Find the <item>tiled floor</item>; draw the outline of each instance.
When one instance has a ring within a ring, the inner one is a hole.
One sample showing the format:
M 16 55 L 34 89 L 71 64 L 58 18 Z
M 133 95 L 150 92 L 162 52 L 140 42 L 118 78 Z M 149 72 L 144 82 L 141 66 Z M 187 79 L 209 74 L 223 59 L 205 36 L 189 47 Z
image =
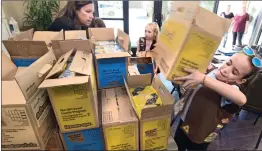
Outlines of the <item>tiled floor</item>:
M 259 135 L 262 130 L 262 117 L 257 121 L 256 125 L 253 125 L 254 122 L 256 118 L 256 115 L 252 113 L 242 110 L 238 116 L 235 116 L 233 120 L 224 128 L 222 132 L 209 146 L 208 150 L 254 150 L 254 148 L 258 139 Z M 170 81 L 165 80 L 165 79 L 162 74 L 160 74 L 160 78 L 164 84 L 168 89 L 170 93 L 173 88 L 173 87 Z M 170 137 L 168 141 L 169 142 L 168 146 L 168 150 L 177 150 L 177 148 L 176 144 L 171 136 Z M 262 150 L 262 141 L 261 141 L 258 149 L 256 150 Z M 173 95 L 176 101 L 178 98 L 177 93 L 172 94 Z M 172 130 L 174 127 L 171 129 L 172 136 L 174 132 Z

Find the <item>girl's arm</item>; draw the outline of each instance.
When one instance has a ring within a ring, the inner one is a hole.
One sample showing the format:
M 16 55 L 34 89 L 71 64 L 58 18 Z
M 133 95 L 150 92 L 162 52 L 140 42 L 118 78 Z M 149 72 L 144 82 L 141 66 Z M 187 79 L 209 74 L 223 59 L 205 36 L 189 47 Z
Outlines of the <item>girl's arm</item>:
M 215 91 L 222 96 L 226 98 L 236 104 L 240 106 L 244 105 L 246 102 L 246 98 L 244 94 L 239 90 L 234 88 L 230 85 L 212 78 L 207 76 L 204 74 L 199 72 L 199 71 L 191 69 L 185 69 L 186 72 L 190 73 L 188 76 L 180 77 L 173 79 L 176 81 L 184 81 L 183 85 L 181 86 L 186 89 L 195 86 L 199 84 L 203 84 L 204 86 L 209 88 Z

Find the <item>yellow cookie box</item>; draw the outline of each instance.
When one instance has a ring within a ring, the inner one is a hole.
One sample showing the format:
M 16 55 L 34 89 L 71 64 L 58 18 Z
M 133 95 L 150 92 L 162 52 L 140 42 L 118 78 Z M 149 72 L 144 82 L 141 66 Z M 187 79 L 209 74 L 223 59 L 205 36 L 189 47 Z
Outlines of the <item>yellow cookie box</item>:
M 135 88 L 130 88 L 130 93 L 132 94 L 133 100 L 134 103 L 136 108 L 136 112 L 138 113 L 139 118 L 141 117 L 141 113 L 142 109 L 150 107 L 160 106 L 163 105 L 162 101 L 156 90 L 151 86 L 146 86 L 144 89 L 144 90 L 138 92 L 138 95 L 134 96 L 133 96 L 132 92 L 135 91 Z M 153 98 L 152 94 L 156 94 L 157 96 L 157 101 L 156 99 L 155 103 L 146 105 L 147 104 L 149 99 L 153 99 Z

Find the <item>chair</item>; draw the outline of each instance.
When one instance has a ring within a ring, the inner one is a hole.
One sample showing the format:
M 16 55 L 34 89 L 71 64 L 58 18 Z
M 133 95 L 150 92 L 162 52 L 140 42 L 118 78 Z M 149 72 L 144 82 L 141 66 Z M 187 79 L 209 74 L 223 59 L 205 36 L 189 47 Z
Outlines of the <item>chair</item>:
M 240 87 L 240 90 L 245 94 L 247 98 L 247 103 L 241 108 L 247 111 L 252 112 L 257 114 L 257 117 L 253 124 L 254 125 L 256 124 L 258 120 L 262 115 L 262 100 L 261 102 L 262 96 L 262 92 L 261 94 L 262 86 L 262 70 L 260 70 L 253 76 L 249 79 L 248 80 L 245 84 Z M 255 148 L 256 150 L 258 147 L 262 137 L 262 129 L 261 132 L 257 141 Z

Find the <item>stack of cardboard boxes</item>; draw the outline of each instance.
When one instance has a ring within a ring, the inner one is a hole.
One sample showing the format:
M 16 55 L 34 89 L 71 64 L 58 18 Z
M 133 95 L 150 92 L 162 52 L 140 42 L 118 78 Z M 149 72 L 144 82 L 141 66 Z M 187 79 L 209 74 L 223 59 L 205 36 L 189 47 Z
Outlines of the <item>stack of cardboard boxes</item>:
M 38 89 L 39 84 L 43 81 L 46 74 L 51 69 L 52 65 L 56 60 L 54 55 L 51 50 L 28 67 L 18 67 L 2 52 L 2 118 L 1 122 L 2 124 L 2 149 L 7 150 L 15 150 L 19 149 L 26 150 L 41 150 L 45 149 L 45 147 L 50 137 L 55 126 L 54 117 L 48 95 L 47 91 Z
M 2 78 L 3 80 L 2 126 L 3 136 L 2 148 L 11 150 L 16 149 L 62 150 L 63 148 L 67 150 L 124 150 L 167 149 L 167 140 L 169 132 L 170 114 L 170 107 L 173 101 L 171 96 L 163 86 L 157 77 L 152 83 L 153 65 L 151 58 L 134 58 L 130 60 L 128 51 L 129 39 L 128 35 L 120 30 L 114 36 L 114 29 L 110 28 L 101 28 L 97 29 L 88 29 L 90 40 L 86 39 L 86 31 L 68 31 L 57 33 L 61 37 L 56 39 L 55 33 L 48 32 L 40 37 L 37 31 L 33 36 L 32 30 L 22 33 L 16 40 L 12 39 L 4 42 L 7 47 L 13 61 L 20 66 L 28 66 L 26 67 L 16 67 L 9 58 L 3 57 L 4 65 Z M 135 80 L 138 80 L 142 86 L 152 85 L 160 95 L 161 99 L 165 99 L 163 106 L 142 110 L 140 117 L 136 112 L 132 97 L 129 92 L 129 87 L 138 86 Z M 137 65 L 140 75 L 128 77 L 128 65 Z M 163 112 L 160 114 L 155 115 L 154 110 Z M 105 49 L 97 53 L 98 47 Z M 23 46 L 21 50 L 17 51 L 19 46 Z M 11 42 L 17 45 L 11 47 Z M 32 57 L 35 61 L 29 61 Z M 20 65 L 16 60 L 20 60 Z M 54 38 L 50 38 L 52 34 Z M 28 37 L 24 39 L 23 36 Z

